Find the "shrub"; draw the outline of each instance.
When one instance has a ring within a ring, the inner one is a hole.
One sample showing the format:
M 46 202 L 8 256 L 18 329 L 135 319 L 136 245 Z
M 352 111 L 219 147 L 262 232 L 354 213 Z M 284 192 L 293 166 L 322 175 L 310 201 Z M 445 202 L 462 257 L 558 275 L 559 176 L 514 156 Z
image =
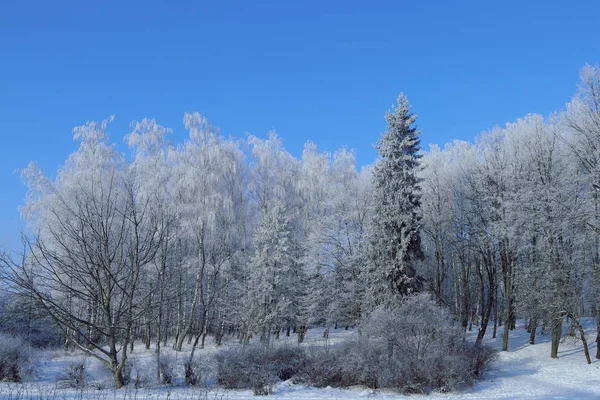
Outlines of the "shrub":
M 266 395 L 272 393 L 273 387 L 277 379 L 276 370 L 264 357 L 268 349 L 261 346 L 226 351 L 221 353 L 218 357 L 218 383 L 229 389 L 246 389 L 251 388 L 255 395 Z
M 341 343 L 326 347 L 314 347 L 306 349 L 295 347 L 274 348 L 257 346 L 223 352 L 218 357 L 218 382 L 226 388 L 252 388 L 255 394 L 270 394 L 277 379 L 286 380 L 292 378 L 297 382 L 319 387 L 343 387 L 362 385 L 372 388 L 387 388 L 399 390 L 406 393 L 421 393 L 436 390 L 443 392 L 455 390 L 469 384 L 480 375 L 495 355 L 491 349 L 477 345 L 466 340 L 463 330 L 453 326 L 450 314 L 444 309 L 439 307 L 425 294 L 405 298 L 398 306 L 377 308 L 363 323 L 363 333 L 360 340 Z
M 3 334 L 0 334 L 0 381 L 15 382 L 21 382 L 32 373 L 31 349 L 24 341 L 19 338 Z
M 343 372 L 347 379 L 351 377 L 352 381 L 347 385 L 363 385 L 372 388 L 376 388 L 380 387 L 380 383 L 382 371 L 382 360 L 384 356 L 381 346 L 377 346 L 373 341 L 364 338 L 357 341 L 352 341 L 348 342 L 341 348 L 342 354 Z
M 159 368 L 161 379 L 162 384 L 171 385 L 173 381 L 175 365 L 175 361 L 172 357 L 163 355 L 160 359 L 159 364 Z
M 195 386 L 199 385 L 202 381 L 202 368 L 200 363 L 196 361 L 188 362 L 190 361 L 184 363 L 185 379 L 185 385 Z
M 295 381 L 318 387 L 347 387 L 355 385 L 362 385 L 377 389 L 382 366 L 380 361 L 381 355 L 380 349 L 367 340 L 349 341 L 326 348 L 320 347 L 312 347 L 307 352 L 306 359 L 295 378 Z
M 69 363 L 65 372 L 61 380 L 67 387 L 80 389 L 87 386 L 88 379 L 87 368 L 85 360 L 79 360 L 77 361 L 73 361 Z
M 318 387 L 324 387 L 328 386 L 337 387 L 345 386 L 345 382 L 349 377 L 345 379 L 340 353 L 337 349 L 332 349 L 312 347 L 306 352 L 306 360 L 303 364 L 295 381 Z
M 278 379 L 286 380 L 296 375 L 305 361 L 304 351 L 298 347 L 283 347 L 275 348 L 259 345 L 239 349 L 224 351 L 217 356 L 218 370 L 217 374 L 218 383 L 226 388 L 235 389 L 252 389 L 255 395 L 266 395 L 272 393 L 274 385 Z
M 277 376 L 281 381 L 286 381 L 294 377 L 306 362 L 306 354 L 303 348 L 292 346 L 283 346 L 281 347 L 272 348 L 267 350 L 264 355 L 268 360 L 268 362 L 272 365 Z
M 482 373 L 495 354 L 491 349 L 476 345 L 466 340 L 462 329 L 452 326 L 449 312 L 437 306 L 427 295 L 417 295 L 406 299 L 397 307 L 383 307 L 376 310 L 363 322 L 363 333 L 360 340 L 347 342 L 328 348 L 313 348 L 308 351 L 306 360 L 296 378 L 299 382 L 320 387 L 330 386 L 337 387 L 346 387 L 354 385 L 361 385 L 373 388 L 385 388 L 396 389 L 406 393 L 420 393 L 435 390 L 442 392 L 454 390 L 469 384 Z
M 464 331 L 458 327 L 452 326 L 452 319 L 447 310 L 438 306 L 428 295 L 421 294 L 405 298 L 401 304 L 395 307 L 383 307 L 375 310 L 363 325 L 365 334 L 377 342 L 385 360 L 379 382 L 380 387 L 396 388 L 408 393 L 424 392 L 432 388 L 444 392 L 458 389 L 462 386 L 471 384 L 474 379 L 480 375 L 493 356 L 493 351 L 465 340 Z

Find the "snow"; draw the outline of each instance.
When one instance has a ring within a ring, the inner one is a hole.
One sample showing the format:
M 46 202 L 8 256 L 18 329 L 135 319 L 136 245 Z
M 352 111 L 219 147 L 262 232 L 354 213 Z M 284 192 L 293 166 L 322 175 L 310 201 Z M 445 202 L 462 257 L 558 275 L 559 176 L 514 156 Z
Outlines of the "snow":
M 321 400 L 330 399 L 409 399 L 413 400 L 492 399 L 600 399 L 600 360 L 594 360 L 590 366 L 586 364 L 581 342 L 567 336 L 560 346 L 558 359 L 550 359 L 550 335 L 536 337 L 538 344 L 528 345 L 529 334 L 525 331 L 522 320 L 515 330 L 510 332 L 509 352 L 500 352 L 481 380 L 461 393 L 402 396 L 391 391 L 382 391 L 356 387 L 347 389 L 325 388 L 314 388 L 282 381 L 276 386 L 274 395 L 267 398 L 274 399 Z M 250 390 L 235 391 L 216 388 L 185 388 L 178 379 L 172 387 L 158 386 L 136 390 L 132 385 L 119 391 L 111 389 L 110 374 L 98 361 L 62 351 L 44 351 L 36 355 L 37 369 L 30 382 L 23 384 L 0 383 L 0 399 L 145 399 L 228 399 L 232 400 L 257 399 Z M 90 376 L 90 383 L 86 389 L 67 388 L 60 381 L 68 365 L 82 360 L 86 363 Z M 335 342 L 356 334 L 356 330 L 333 329 L 328 340 L 322 338 L 322 329 L 312 329 L 307 336 L 307 344 L 330 345 Z M 153 374 L 152 350 L 148 351 L 140 344 L 134 350 L 135 366 L 147 373 L 151 382 Z M 584 320 L 591 354 L 595 355 L 595 332 L 592 319 Z M 164 354 L 180 359 L 186 356 L 187 352 L 175 353 L 167 347 Z M 201 356 L 213 353 L 218 350 L 210 343 L 206 349 L 197 351 Z M 487 339 L 489 344 L 499 349 L 501 345 L 501 335 L 496 339 Z M 293 344 L 296 338 L 282 336 L 281 342 Z M 237 346 L 236 342 L 232 340 L 226 345 Z

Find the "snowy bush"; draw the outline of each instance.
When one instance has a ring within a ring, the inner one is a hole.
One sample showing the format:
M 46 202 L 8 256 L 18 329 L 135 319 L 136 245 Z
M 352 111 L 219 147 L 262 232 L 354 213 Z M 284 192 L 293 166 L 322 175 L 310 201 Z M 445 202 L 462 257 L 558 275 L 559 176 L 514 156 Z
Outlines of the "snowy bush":
M 299 347 L 281 347 L 251 346 L 244 349 L 224 351 L 218 357 L 218 382 L 226 388 L 252 388 L 256 394 L 269 394 L 274 383 L 279 379 L 283 380 L 292 379 L 297 382 L 319 387 L 345 387 L 361 385 L 373 388 L 387 388 L 399 390 L 406 393 L 421 393 L 436 390 L 442 392 L 452 391 L 472 383 L 482 372 L 493 357 L 494 352 L 487 348 L 478 346 L 467 340 L 462 329 L 452 325 L 452 318 L 446 310 L 438 306 L 426 295 L 422 294 L 405 298 L 400 304 L 394 307 L 383 307 L 375 310 L 362 324 L 363 330 L 360 340 L 348 341 L 326 347 L 312 347 L 305 350 Z
M 372 388 L 377 388 L 382 366 L 380 362 L 381 350 L 367 341 L 360 341 L 350 341 L 326 348 L 320 347 L 313 347 L 308 349 L 306 359 L 295 377 L 295 381 L 318 387 L 347 387 L 357 385 L 362 385 Z
M 383 355 L 380 360 L 382 373 L 379 378 L 379 386 L 399 389 L 409 393 L 422 392 L 432 389 L 440 391 L 450 391 L 469 384 L 480 375 L 493 356 L 493 352 L 466 340 L 463 329 L 452 325 L 452 318 L 445 309 L 438 306 L 428 295 L 422 294 L 407 298 L 397 307 L 383 307 L 375 310 L 363 323 L 365 334 L 378 345 Z
M 278 379 L 286 380 L 296 375 L 301 366 L 305 361 L 304 351 L 298 347 L 283 347 L 275 348 L 259 345 L 239 349 L 224 351 L 217 356 L 218 368 L 218 383 L 227 388 L 241 389 L 251 388 L 255 395 L 266 395 L 272 393 L 273 387 Z
M 63 376 L 61 380 L 64 385 L 71 388 L 76 388 L 80 389 L 86 387 L 88 382 L 88 377 L 86 361 L 82 359 L 82 360 L 73 361 L 69 363 Z
M 160 358 L 159 364 L 159 368 L 161 380 L 161 383 L 165 385 L 171 385 L 173 382 L 175 367 L 175 360 L 172 356 L 165 355 Z
M 303 348 L 295 346 L 283 346 L 270 349 L 266 354 L 269 361 L 273 366 L 278 378 L 283 381 L 289 380 L 295 376 L 306 361 L 306 354 Z
M 342 363 L 340 359 L 340 352 L 331 350 L 324 348 L 313 347 L 308 350 L 306 360 L 299 372 L 296 381 L 318 387 L 324 387 L 328 386 L 337 387 L 344 386 L 343 382 L 345 377 L 342 368 Z
M 353 381 L 347 382 L 346 386 L 357 385 L 362 385 L 371 388 L 377 388 L 381 379 L 382 369 L 382 360 L 384 356 L 383 352 L 380 346 L 376 346 L 373 342 L 366 339 L 362 339 L 357 341 L 350 341 L 340 348 L 341 353 L 342 351 L 343 372 L 346 377 L 351 377 Z
M 202 368 L 200 363 L 196 361 L 189 362 L 189 361 L 184 364 L 185 377 L 184 381 L 186 385 L 193 386 L 198 386 L 202 381 Z
M 31 374 L 32 370 L 31 349 L 24 341 L 19 338 L 10 335 L 0 334 L 0 381 L 17 382 L 22 382 L 25 378 Z
M 373 388 L 387 388 L 396 389 L 406 393 L 418 393 L 436 390 L 443 392 L 454 390 L 469 384 L 480 375 L 494 355 L 493 351 L 487 348 L 478 346 L 466 340 L 462 329 L 452 326 L 451 316 L 443 309 L 439 307 L 426 295 L 417 295 L 406 299 L 398 306 L 381 308 L 374 311 L 371 316 L 363 321 L 363 334 L 360 340 L 350 341 L 326 348 L 313 348 L 308 351 L 306 359 L 295 379 L 300 382 L 319 387 L 346 387 L 356 385 L 361 385 Z

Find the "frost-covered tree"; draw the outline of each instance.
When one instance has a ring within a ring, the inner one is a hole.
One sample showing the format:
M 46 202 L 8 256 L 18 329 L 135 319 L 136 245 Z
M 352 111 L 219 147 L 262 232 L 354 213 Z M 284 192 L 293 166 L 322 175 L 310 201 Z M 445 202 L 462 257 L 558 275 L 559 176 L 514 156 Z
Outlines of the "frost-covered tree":
M 133 159 L 129 167 L 129 173 L 138 188 L 140 199 L 147 199 L 157 218 L 158 229 L 163 238 L 152 266 L 143 277 L 141 290 L 146 301 L 145 328 L 143 334 L 146 349 L 150 349 L 152 338 L 156 338 L 155 350 L 157 382 L 161 383 L 161 342 L 166 335 L 165 316 L 174 303 L 174 296 L 168 293 L 171 278 L 176 274 L 178 254 L 176 245 L 180 235 L 181 214 L 178 209 L 175 181 L 169 158 L 176 151 L 166 136 L 173 131 L 156 123 L 154 119 L 145 119 L 139 122 L 132 123 L 132 131 L 123 139 L 133 151 Z
M 383 302 L 385 293 L 390 293 L 403 296 L 420 290 L 422 284 L 416 273 L 416 263 L 424 258 L 421 243 L 420 231 L 421 225 L 421 196 L 420 179 L 417 174 L 419 168 L 420 150 L 419 130 L 414 126 L 417 116 L 412 113 L 408 100 L 404 94 L 400 94 L 397 105 L 386 113 L 387 130 L 376 146 L 380 155 L 373 173 L 374 187 L 373 214 L 369 233 L 370 249 L 367 277 L 368 281 L 367 302 L 375 305 Z
M 306 235 L 305 215 L 303 213 L 307 206 L 301 194 L 301 163 L 284 149 L 281 139 L 272 130 L 265 141 L 251 135 L 248 139 L 248 143 L 251 147 L 249 194 L 251 208 L 249 212 L 250 218 L 248 225 L 249 232 L 253 232 L 249 254 L 255 256 L 247 263 L 244 273 L 246 284 L 256 276 L 255 262 L 260 250 L 255 247 L 261 243 L 261 227 L 279 213 L 283 213 L 286 221 L 286 242 L 287 253 L 283 255 L 293 262 L 293 267 L 286 279 L 289 289 L 286 293 L 285 316 L 280 315 L 274 319 L 275 323 L 265 325 L 259 324 L 258 328 L 254 317 L 249 318 L 248 309 L 256 310 L 256 298 L 244 296 L 246 302 L 242 306 L 240 317 L 247 331 L 264 330 L 273 329 L 277 338 L 281 329 L 285 328 L 288 335 L 292 326 L 298 331 L 303 331 L 307 321 L 305 312 L 304 295 L 306 291 L 305 271 L 302 262 L 302 243 Z M 294 282 L 293 287 L 288 284 L 291 278 Z
M 264 214 L 254 236 L 255 253 L 250 264 L 250 275 L 248 279 L 247 292 L 250 318 L 246 340 L 253 333 L 261 333 L 265 339 L 272 329 L 282 325 L 293 318 L 292 304 L 294 284 L 292 280 L 295 265 L 293 243 L 291 239 L 291 227 L 284 208 L 281 203 L 276 202 L 268 212 Z
M 174 157 L 175 176 L 179 206 L 183 215 L 182 227 L 185 250 L 182 255 L 183 272 L 178 288 L 177 338 L 174 348 L 181 351 L 184 340 L 194 338 L 193 350 L 199 342 L 202 347 L 209 331 L 217 332 L 225 317 L 223 308 L 233 267 L 244 248 L 246 229 L 245 225 L 246 217 L 244 186 L 244 164 L 242 152 L 234 141 L 224 139 L 214 127 L 200 113 L 185 114 L 184 120 L 190 138 Z
M 111 370 L 117 389 L 125 384 L 124 370 L 128 357 L 128 346 L 134 339 L 134 334 L 147 311 L 142 284 L 163 240 L 155 209 L 128 172 L 124 157 L 109 144 L 106 132 L 107 120 L 99 124 L 91 122 L 74 130 L 74 138 L 80 141 L 79 149 L 71 155 L 54 180 L 48 179 L 34 163 L 22 173 L 30 189 L 24 211 L 35 233 L 29 244 L 28 254 L 23 265 L 12 267 L 11 280 L 20 294 L 30 298 L 53 319 L 69 343 L 101 361 Z
M 600 359 L 600 66 L 585 64 L 580 73 L 580 81 L 577 92 L 573 100 L 568 104 L 561 121 L 564 126 L 561 137 L 568 147 L 582 173 L 584 181 L 587 187 L 585 203 L 587 206 L 581 208 L 580 216 L 586 224 L 593 241 L 591 258 L 593 259 L 593 287 L 597 326 L 597 333 L 596 340 L 597 346 L 596 359 Z

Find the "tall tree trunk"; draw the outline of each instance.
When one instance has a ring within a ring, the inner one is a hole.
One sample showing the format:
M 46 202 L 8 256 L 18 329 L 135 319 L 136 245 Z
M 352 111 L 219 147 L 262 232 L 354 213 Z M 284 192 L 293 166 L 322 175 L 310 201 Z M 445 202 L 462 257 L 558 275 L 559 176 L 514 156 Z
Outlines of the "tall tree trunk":
M 512 261 L 509 253 L 507 239 L 503 239 L 501 243 L 501 259 L 504 281 L 505 303 L 505 308 L 504 325 L 502 347 L 502 351 L 508 351 L 508 346 L 509 332 L 514 312 L 513 309 L 512 299 L 513 295 L 512 290 L 513 286 L 512 277 Z
M 529 342 L 532 346 L 533 345 L 535 344 L 535 340 L 538 323 L 538 319 L 537 316 L 533 316 L 530 323 L 530 335 Z
M 558 358 L 558 350 L 562 333 L 562 329 L 563 317 L 561 313 L 560 317 L 556 317 L 552 322 L 552 331 L 551 354 L 551 358 Z
M 494 278 L 493 265 L 491 259 L 490 259 L 486 267 L 488 283 L 487 299 L 485 303 L 485 311 L 483 312 L 481 324 L 479 328 L 478 335 L 476 341 L 477 344 L 481 344 L 485 335 L 494 303 L 494 289 L 495 285 Z M 482 291 L 481 295 L 483 299 L 484 297 L 485 288 L 483 284 L 483 277 L 482 279 Z
M 299 325 L 297 330 L 298 340 L 298 344 L 299 344 L 303 343 L 307 329 L 306 325 L 302 324 L 300 325 Z
M 495 282 L 494 287 L 494 320 L 492 338 L 496 339 L 497 335 L 498 321 L 499 317 L 498 308 L 498 284 L 495 278 L 494 279 Z M 495 270 L 494 273 L 495 275 Z
M 587 364 L 591 364 L 592 363 L 589 351 L 588 345 L 583 328 L 578 320 L 575 316 L 571 315 L 572 320 L 574 325 L 577 329 L 579 331 L 581 340 L 583 345 L 584 353 L 586 358 Z
M 597 348 L 596 355 L 596 359 L 600 359 L 600 309 L 598 310 L 596 310 L 596 323 L 597 331 L 596 340 Z

